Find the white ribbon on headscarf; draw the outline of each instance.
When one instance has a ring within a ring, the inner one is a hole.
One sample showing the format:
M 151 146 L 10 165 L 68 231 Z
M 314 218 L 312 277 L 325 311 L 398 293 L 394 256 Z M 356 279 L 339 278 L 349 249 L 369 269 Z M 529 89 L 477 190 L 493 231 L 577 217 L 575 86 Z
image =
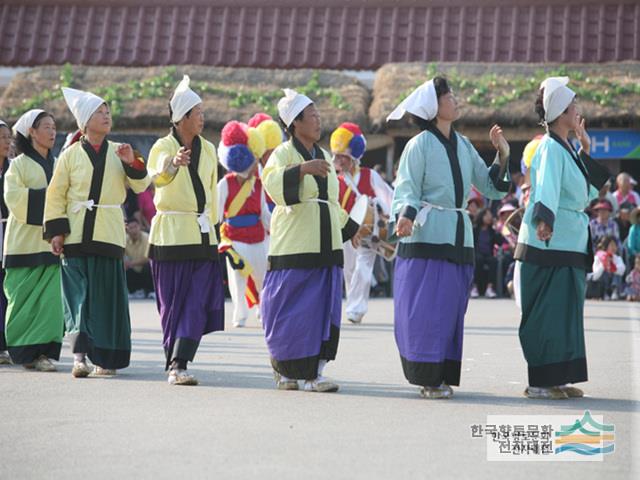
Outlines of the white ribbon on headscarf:
M 277 106 L 279 115 L 288 128 L 296 117 L 309 105 L 313 103 L 313 102 L 310 98 L 291 89 L 286 88 L 283 89 L 285 96 L 279 100 Z
M 188 75 L 184 75 L 183 78 L 176 88 L 170 101 L 170 105 L 172 110 L 172 117 L 171 119 L 172 123 L 178 123 L 184 116 L 187 113 L 198 104 L 202 103 L 202 99 L 190 88 L 190 79 Z
M 397 106 L 388 116 L 386 120 L 398 120 L 402 118 L 406 112 L 410 113 L 428 121 L 432 120 L 436 117 L 438 110 L 438 100 L 433 79 L 431 79 L 418 87 Z
M 72 88 L 62 87 L 62 94 L 64 95 L 64 99 L 76 120 L 79 129 L 84 130 L 90 118 L 101 105 L 106 102 L 98 96 L 90 92 L 86 92 Z
M 12 128 L 13 134 L 19 133 L 28 139 L 29 134 L 29 130 L 33 125 L 37 117 L 45 111 L 41 109 L 33 109 L 24 113 L 17 121 Z
M 544 88 L 543 100 L 543 104 L 545 112 L 545 122 L 550 123 L 557 119 L 566 109 L 575 97 L 575 92 L 566 86 L 569 81 L 569 77 L 549 77 L 540 84 L 540 89 Z

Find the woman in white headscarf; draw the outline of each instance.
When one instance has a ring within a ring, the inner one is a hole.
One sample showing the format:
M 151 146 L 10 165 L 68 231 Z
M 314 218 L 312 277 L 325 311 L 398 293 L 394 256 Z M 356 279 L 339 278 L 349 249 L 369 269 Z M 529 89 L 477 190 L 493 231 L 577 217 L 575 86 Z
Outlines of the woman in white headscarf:
M 426 398 L 448 398 L 453 394 L 452 385 L 457 386 L 460 380 L 464 319 L 473 278 L 474 240 L 471 221 L 465 210 L 466 201 L 473 185 L 490 199 L 501 199 L 510 187 L 508 168 L 509 147 L 499 126 L 492 126 L 489 136 L 498 153 L 493 164 L 488 168 L 469 140 L 455 131 L 452 125 L 459 116 L 457 101 L 446 80 L 439 76 L 418 87 L 389 115 L 388 120 L 398 120 L 407 112 L 422 131 L 408 142 L 401 156 L 392 206 L 392 219 L 397 222 L 389 228 L 401 237 L 395 266 L 394 305 L 395 335 L 405 376 L 410 383 L 421 386 L 421 395 Z
M 73 377 L 85 377 L 92 373 L 86 361 L 87 356 L 95 365 L 93 372 L 95 376 L 110 376 L 129 365 L 131 348 L 128 296 L 123 260 L 126 234 L 122 209 L 128 185 L 137 193 L 144 191 L 150 182 L 143 159 L 134 153 L 131 145 L 114 143 L 106 139 L 111 130 L 112 122 L 110 109 L 104 100 L 91 93 L 63 87 L 64 97 L 83 134 L 78 141 L 62 152 L 55 165 L 53 175 L 46 193 L 44 215 L 44 238 L 50 242 L 53 254 L 61 257 L 61 274 L 64 315 L 74 357 Z
M 217 172 L 218 162 L 215 147 L 202 136 L 204 125 L 204 112 L 201 98 L 190 88 L 190 78 L 185 75 L 177 87 L 170 101 L 171 132 L 153 145 L 149 157 L 149 170 L 156 188 L 154 199 L 157 212 L 152 221 L 149 254 L 163 332 L 163 340 L 169 384 L 178 386 L 197 385 L 199 380 L 187 370 L 187 363 L 193 361 L 203 335 L 224 329 L 224 292 L 221 267 L 218 256 L 218 240 L 214 226 L 217 221 Z
M 276 205 L 272 215 L 269 251 L 269 268 L 265 278 L 261 299 L 261 308 L 266 340 L 279 390 L 298 390 L 298 380 L 304 380 L 304 391 L 325 392 L 336 392 L 340 386 L 322 376 L 325 365 L 336 357 L 339 340 L 342 292 L 343 242 L 357 234 L 358 226 L 341 207 L 338 201 L 339 183 L 328 153 L 317 145 L 321 135 L 320 115 L 312 100 L 290 89 L 285 89 L 285 96 L 277 103 L 280 119 L 290 138 L 273 151 L 264 169 L 262 178 L 265 189 Z
M 43 217 L 46 189 L 52 177 L 54 162 L 52 151 L 56 137 L 56 128 L 53 116 L 42 109 L 33 109 L 22 115 L 13 128 L 18 156 L 12 160 L 5 178 L 4 197 L 10 212 L 7 224 L 3 252 L 3 263 L 6 270 L 4 288 L 8 301 L 6 324 L 6 335 L 8 347 L 13 363 L 41 371 L 56 371 L 51 360 L 59 360 L 64 328 L 60 281 L 60 259 L 52 254 L 49 244 L 43 240 Z
M 528 368 L 529 385 L 524 394 L 530 398 L 563 399 L 583 396 L 582 390 L 566 384 L 587 381 L 587 370 L 583 322 L 586 272 L 590 271 L 593 260 L 589 234 L 588 217 L 584 210 L 609 178 L 609 172 L 589 157 L 590 141 L 575 98 L 576 94 L 567 86 L 569 79 L 565 77 L 552 77 L 545 80 L 541 85 L 535 108 L 546 131 L 533 156 L 530 169 L 531 192 L 520 230 L 515 254 L 520 281 L 521 319 L 519 337 Z M 581 148 L 577 152 L 569 138 L 571 132 L 575 133 Z

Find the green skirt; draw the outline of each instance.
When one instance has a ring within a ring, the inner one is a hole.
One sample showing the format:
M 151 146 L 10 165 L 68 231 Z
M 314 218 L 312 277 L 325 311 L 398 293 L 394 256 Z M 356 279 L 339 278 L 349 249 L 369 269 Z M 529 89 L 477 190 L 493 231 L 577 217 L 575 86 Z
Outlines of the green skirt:
M 547 387 L 587 381 L 587 366 L 585 348 L 583 315 L 585 294 L 585 269 L 573 267 L 543 267 L 522 261 L 520 273 L 522 317 L 519 332 L 520 341 L 528 367 L 529 386 Z
M 131 332 L 125 272 L 122 260 L 108 257 L 89 256 L 85 257 L 63 257 L 61 270 L 64 317 L 67 331 L 73 353 L 86 353 L 94 364 L 107 369 L 122 369 L 129 365 L 131 349 Z
M 8 350 L 13 362 L 17 364 L 31 363 L 42 355 L 55 360 L 59 360 L 64 327 L 62 308 L 59 265 L 38 265 L 40 266 L 7 268 L 4 283 L 4 291 L 8 301 L 6 317 L 6 335 Z

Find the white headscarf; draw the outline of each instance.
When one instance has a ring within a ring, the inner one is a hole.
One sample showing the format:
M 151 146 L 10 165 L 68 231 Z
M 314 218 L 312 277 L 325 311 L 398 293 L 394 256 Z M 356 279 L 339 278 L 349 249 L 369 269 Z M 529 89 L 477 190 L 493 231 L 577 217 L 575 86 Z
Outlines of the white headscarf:
M 289 127 L 298 115 L 309 105 L 313 103 L 311 99 L 305 95 L 299 93 L 294 90 L 285 88 L 283 89 L 285 96 L 280 99 L 277 104 L 278 112 L 280 117 L 287 127 Z
M 84 131 L 86 125 L 90 118 L 102 104 L 106 104 L 105 100 L 92 93 L 66 87 L 62 87 L 62 91 L 66 102 L 70 110 L 76 119 L 78 127 Z
M 175 123 L 179 122 L 185 115 L 187 113 L 198 104 L 202 103 L 202 99 L 190 88 L 190 79 L 188 75 L 184 75 L 183 78 L 176 88 L 170 102 L 172 113 L 171 122 Z
M 19 133 L 28 139 L 29 134 L 29 130 L 33 125 L 37 117 L 45 111 L 41 109 L 33 109 L 24 113 L 17 121 L 12 128 L 13 134 Z
M 575 97 L 575 92 L 566 86 L 569 81 L 569 77 L 549 77 L 540 84 L 540 89 L 544 88 L 543 100 L 543 104 L 545 112 L 545 122 L 550 123 L 557 119 L 566 109 Z
M 432 120 L 436 117 L 438 110 L 438 100 L 433 79 L 431 79 L 418 87 L 397 106 L 388 116 L 386 120 L 398 120 L 402 118 L 406 112 L 410 113 L 428 121 Z

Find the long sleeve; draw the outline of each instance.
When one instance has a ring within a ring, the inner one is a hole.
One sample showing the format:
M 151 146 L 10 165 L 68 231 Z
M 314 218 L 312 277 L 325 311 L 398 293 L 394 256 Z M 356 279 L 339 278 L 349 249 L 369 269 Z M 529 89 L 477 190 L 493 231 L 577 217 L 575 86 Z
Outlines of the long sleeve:
M 46 188 L 38 189 L 30 189 L 24 184 L 19 162 L 13 161 L 10 165 L 5 177 L 4 192 L 4 199 L 8 208 L 15 218 L 19 223 L 37 226 L 42 226 L 43 220 Z
M 472 159 L 472 183 L 486 198 L 497 200 L 503 198 L 509 190 L 510 186 L 510 175 L 507 167 L 509 162 L 508 157 L 505 161 L 504 168 L 500 162 L 500 158 L 497 152 L 493 164 L 487 167 L 484 160 L 470 142 L 465 138 L 465 142 L 467 146 L 468 152 Z
M 534 222 L 543 221 L 553 229 L 554 224 L 559 204 L 563 166 L 562 157 L 560 154 L 554 156 L 548 143 L 544 143 L 539 146 L 540 152 L 540 157 L 539 170 L 536 172 L 537 176 L 537 186 L 529 202 L 533 205 L 533 218 Z
M 600 279 L 604 272 L 604 266 L 597 254 L 594 258 L 593 266 L 592 268 L 593 272 L 590 280 L 597 281 Z
M 270 157 L 263 172 L 262 179 L 263 184 L 269 195 L 276 205 L 283 206 L 293 205 L 300 203 L 301 192 L 303 182 L 300 177 L 300 172 L 301 164 L 289 165 L 277 153 L 277 149 Z
M 123 168 L 126 175 L 128 184 L 134 193 L 140 193 L 146 190 L 151 182 L 144 159 L 140 153 L 134 150 L 135 161 L 130 165 L 122 161 Z
M 637 224 L 631 226 L 628 236 L 627 244 L 628 248 L 630 254 L 634 256 L 640 254 L 640 226 Z
M 261 195 L 261 220 L 265 229 L 269 232 L 270 230 L 271 212 L 269 209 L 266 199 L 266 194 L 264 188 L 262 188 Z
M 228 195 L 228 185 L 227 180 L 224 178 L 218 182 L 217 187 L 217 205 L 219 205 L 217 217 L 217 223 L 221 223 L 224 219 L 224 206 L 226 203 Z
M 167 142 L 157 142 L 152 148 L 149 155 L 148 166 L 148 170 L 152 181 L 156 187 L 161 188 L 167 185 L 173 181 L 180 167 L 175 167 L 172 162 L 174 155 L 169 152 L 165 147 Z
M 220 223 L 218 219 L 220 215 L 222 215 L 224 209 L 224 205 L 219 202 L 217 191 L 218 187 L 218 163 L 217 154 L 215 153 L 215 149 L 213 149 L 212 152 L 213 161 L 214 165 L 212 170 L 211 181 L 210 185 L 212 190 L 210 196 L 211 200 L 210 211 L 210 220 L 212 224 L 216 225 Z
M 389 215 L 393 198 L 393 190 L 383 179 L 376 171 L 372 169 L 371 172 L 371 181 L 372 187 L 375 193 L 381 207 L 385 215 Z
M 418 137 L 414 137 L 407 145 L 403 151 L 400 160 L 393 199 L 392 214 L 402 216 L 414 220 L 421 207 L 422 193 L 422 184 L 425 173 L 425 165 L 426 159 L 420 146 L 417 141 Z
M 56 163 L 51 181 L 46 192 L 43 222 L 44 228 L 43 236 L 45 240 L 49 240 L 58 235 L 66 235 L 71 233 L 70 225 L 67 213 L 67 194 L 70 184 L 70 173 L 68 163 L 72 150 L 68 150 L 61 155 Z

